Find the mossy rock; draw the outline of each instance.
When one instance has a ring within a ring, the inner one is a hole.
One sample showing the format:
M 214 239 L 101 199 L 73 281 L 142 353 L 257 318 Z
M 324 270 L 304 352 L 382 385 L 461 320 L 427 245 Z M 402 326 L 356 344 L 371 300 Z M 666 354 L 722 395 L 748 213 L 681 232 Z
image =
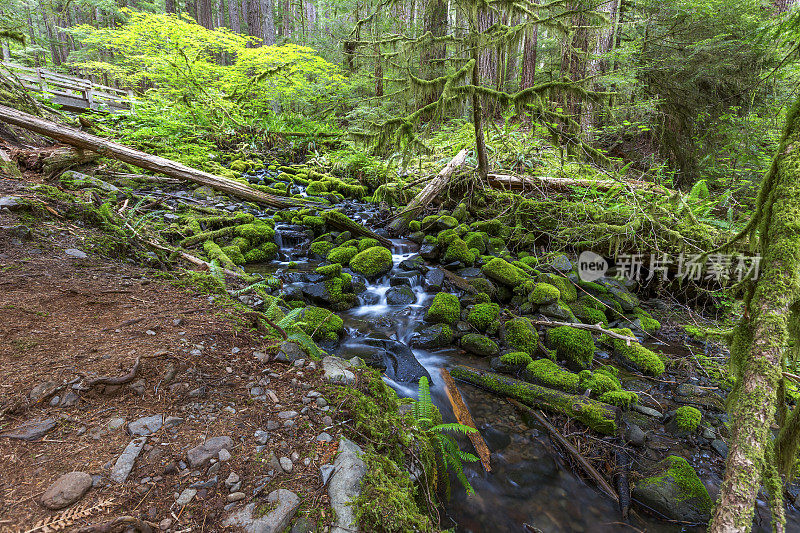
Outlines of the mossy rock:
M 525 352 L 511 352 L 501 356 L 500 361 L 505 365 L 511 367 L 523 368 L 528 366 L 533 360 L 529 354 Z
M 547 305 L 558 301 L 560 297 L 560 291 L 553 285 L 546 283 L 536 283 L 528 296 L 528 301 L 536 305 Z
M 543 283 L 548 283 L 558 288 L 561 296 L 561 300 L 565 302 L 574 302 L 577 298 L 577 290 L 574 284 L 567 278 L 556 274 L 542 273 L 537 276 L 537 281 Z
M 495 342 L 486 336 L 474 333 L 465 334 L 461 339 L 461 347 L 468 352 L 476 355 L 489 357 L 496 356 L 499 352 L 499 348 Z
M 702 414 L 700 410 L 694 407 L 688 406 L 682 406 L 675 411 L 673 421 L 675 429 L 680 433 L 689 434 L 696 432 L 702 419 Z
M 500 258 L 494 258 L 481 268 L 482 273 L 488 277 L 505 285 L 513 288 L 523 284 L 530 276 L 519 268 Z
M 494 303 L 478 303 L 470 311 L 467 317 L 467 322 L 474 326 L 477 330 L 484 332 L 491 328 L 497 322 L 500 312 L 500 308 L 498 304 Z
M 585 324 L 597 324 L 608 325 L 608 320 L 604 312 L 597 307 L 603 307 L 599 302 L 588 296 L 583 296 L 576 301 L 567 305 L 578 320 Z
M 338 263 L 342 265 L 348 265 L 358 252 L 357 248 L 353 246 L 339 246 L 333 249 L 326 255 L 326 260 L 332 263 Z
M 516 351 L 522 351 L 534 357 L 538 348 L 538 333 L 529 320 L 525 318 L 515 318 L 505 322 L 504 327 L 504 342 L 510 347 Z
M 332 263 L 332 264 L 319 267 L 315 269 L 315 272 L 322 275 L 327 279 L 330 279 L 338 277 L 342 274 L 342 265 L 338 263 Z
M 311 244 L 309 248 L 309 255 L 313 258 L 317 258 L 326 259 L 329 252 L 334 248 L 334 244 L 328 241 L 320 240 L 322 241 L 317 241 Z
M 623 408 L 628 409 L 634 404 L 638 402 L 638 395 L 633 392 L 625 390 L 614 390 L 602 394 L 598 399 L 603 402 Z
M 272 242 L 265 242 L 258 247 L 247 251 L 244 255 L 244 259 L 246 264 L 255 263 L 259 263 L 269 261 L 275 258 L 278 252 L 278 248 L 276 244 Z
M 475 255 L 470 250 L 466 243 L 460 238 L 456 237 L 450 242 L 440 260 L 441 263 L 446 264 L 458 262 L 466 266 L 470 266 L 474 263 Z
M 479 254 L 485 254 L 487 250 L 488 237 L 485 233 L 481 232 L 469 232 L 464 237 L 464 241 L 467 245 L 469 249 L 477 249 Z
M 583 370 L 578 373 L 580 383 L 584 390 L 591 389 L 594 396 L 599 396 L 607 392 L 621 390 L 621 386 L 619 382 L 615 377 L 600 371 L 593 372 L 589 370 Z
M 669 519 L 684 522 L 699 523 L 706 524 L 710 518 L 713 502 L 705 486 L 698 476 L 693 467 L 682 457 L 671 455 L 661 462 L 654 470 L 654 474 L 638 481 L 632 492 L 633 498 Z
M 274 238 L 275 232 L 271 224 L 260 222 L 254 222 L 252 223 L 239 225 L 235 229 L 235 234 L 249 240 L 251 244 L 255 245 L 255 244 L 267 241 L 272 241 Z
M 657 354 L 637 342 L 631 342 L 629 346 L 624 340 L 614 338 L 610 340 L 614 350 L 614 354 L 623 364 L 647 375 L 656 377 L 664 373 L 665 368 L 665 364 Z M 617 328 L 610 330 L 622 335 L 630 337 L 634 337 L 633 332 L 628 328 Z
M 359 253 L 373 247 L 381 245 L 377 239 L 367 237 L 359 240 L 357 246 Z
M 355 272 L 363 275 L 369 279 L 374 279 L 389 272 L 393 266 L 393 261 L 391 251 L 381 246 L 373 246 L 360 252 L 353 257 L 349 264 L 350 268 Z
M 549 359 L 543 359 L 534 360 L 526 366 L 524 374 L 526 381 L 548 387 L 571 393 L 581 393 L 586 389 L 581 386 L 579 375 L 563 369 L 556 363 Z
M 337 340 L 343 329 L 343 320 L 336 314 L 326 309 L 318 307 L 311 306 L 305 308 L 301 313 L 298 319 L 297 326 L 316 341 L 329 340 Z
M 547 335 L 548 346 L 556 351 L 558 357 L 566 361 L 571 367 L 578 368 L 586 368 L 591 364 L 596 348 L 592 336 L 588 331 L 575 328 L 568 326 L 560 326 L 549 329 Z
M 460 319 L 461 311 L 460 303 L 457 297 L 452 294 L 444 292 L 438 292 L 434 298 L 425 316 L 425 320 L 428 322 L 448 324 L 453 325 Z
M 410 341 L 410 346 L 425 349 L 435 349 L 447 347 L 453 342 L 454 333 L 450 325 L 446 324 L 435 324 L 426 326 L 412 337 Z

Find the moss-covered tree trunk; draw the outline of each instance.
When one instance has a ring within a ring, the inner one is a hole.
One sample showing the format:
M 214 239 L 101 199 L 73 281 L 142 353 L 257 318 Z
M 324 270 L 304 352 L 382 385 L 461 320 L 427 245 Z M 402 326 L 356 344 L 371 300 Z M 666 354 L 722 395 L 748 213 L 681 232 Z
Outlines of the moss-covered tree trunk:
M 757 494 L 763 483 L 773 499 L 773 516 L 777 519 L 776 531 L 783 531 L 781 495 L 781 484 L 775 466 L 774 442 L 771 430 L 779 398 L 777 392 L 782 376 L 782 361 L 789 336 L 787 327 L 792 306 L 798 300 L 800 271 L 800 121 L 798 101 L 788 115 L 784 137 L 769 173 L 762 184 L 753 228 L 758 230 L 758 251 L 761 255 L 761 275 L 746 296 L 746 312 L 738 326 L 731 352 L 733 370 L 737 377 L 737 385 L 732 393 L 731 414 L 731 436 L 725 474 L 719 498 L 710 527 L 712 533 L 747 532 L 751 528 Z

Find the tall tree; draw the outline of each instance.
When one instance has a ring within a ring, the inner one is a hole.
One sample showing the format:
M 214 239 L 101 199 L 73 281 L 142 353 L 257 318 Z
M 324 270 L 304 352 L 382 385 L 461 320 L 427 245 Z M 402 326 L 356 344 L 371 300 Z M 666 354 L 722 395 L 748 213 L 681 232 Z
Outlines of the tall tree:
M 228 0 L 228 7 L 229 21 L 231 30 L 237 33 L 241 33 L 240 15 L 239 0 Z
M 197 22 L 206 29 L 213 29 L 213 0 L 197 0 Z
M 589 58 L 586 73 L 590 87 L 596 91 L 599 87 L 596 78 L 604 74 L 606 70 L 606 61 L 604 56 L 611 51 L 616 29 L 617 12 L 619 7 L 619 0 L 601 0 L 595 10 L 606 19 L 600 28 L 593 32 L 587 42 L 593 50 Z M 585 108 L 581 115 L 581 129 L 587 140 L 592 140 L 594 130 L 598 121 L 598 105 L 593 99 L 586 99 L 584 103 Z
M 536 69 L 538 40 L 538 24 L 531 24 L 526 29 L 524 39 L 520 86 L 523 90 L 534 86 Z
M 165 0 L 165 12 L 168 13 L 172 13 L 172 14 L 176 13 L 176 4 L 175 0 Z
M 274 19 L 274 5 L 273 0 L 261 0 L 261 32 L 262 44 L 267 46 L 274 45 L 276 41 L 276 37 Z

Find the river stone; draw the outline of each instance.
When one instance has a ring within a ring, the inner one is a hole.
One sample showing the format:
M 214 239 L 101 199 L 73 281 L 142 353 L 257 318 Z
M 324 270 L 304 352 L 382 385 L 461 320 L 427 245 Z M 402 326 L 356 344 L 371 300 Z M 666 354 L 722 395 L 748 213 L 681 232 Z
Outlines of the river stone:
M 453 340 L 453 331 L 449 326 L 442 324 L 436 324 L 424 328 L 413 336 L 410 341 L 410 346 L 417 347 L 424 349 L 433 349 L 442 348 L 450 345 Z
M 197 468 L 202 466 L 212 458 L 216 458 L 221 450 L 229 448 L 233 446 L 233 442 L 230 436 L 221 436 L 208 439 L 202 444 L 190 449 L 187 453 L 188 464 L 193 468 Z
M 424 260 L 421 256 L 417 254 L 410 257 L 400 262 L 398 266 L 400 270 L 405 271 L 413 272 L 414 271 L 420 271 L 424 269 Z
M 432 261 L 436 260 L 438 256 L 438 251 L 435 245 L 431 244 L 424 244 L 420 246 L 419 253 L 425 260 Z
M 119 457 L 112 468 L 110 476 L 111 480 L 117 483 L 121 483 L 125 482 L 132 469 L 136 459 L 141 452 L 148 437 L 138 437 L 130 442 Z
M 191 502 L 191 501 L 195 496 L 197 494 L 198 490 L 194 488 L 187 488 L 182 491 L 178 497 L 175 502 L 177 506 L 182 507 L 186 505 Z
M 633 404 L 631 408 L 635 411 L 650 417 L 659 418 L 663 418 L 663 414 L 657 410 L 640 404 Z
M 426 274 L 424 280 L 424 287 L 426 291 L 431 292 L 437 292 L 441 291 L 444 280 L 444 274 L 441 270 L 437 269 L 430 269 Z
M 634 499 L 672 520 L 696 523 L 708 523 L 713 503 L 705 487 L 694 470 L 685 459 L 677 456 L 670 456 L 656 466 L 651 476 L 638 481 L 632 493 Z
M 396 340 L 371 338 L 350 339 L 342 345 L 339 352 L 341 356 L 347 358 L 358 357 L 362 359 L 369 365 L 385 371 L 388 378 L 402 383 L 417 382 L 423 376 L 431 379 L 429 373 L 418 361 L 408 346 Z
M 88 473 L 75 471 L 67 473 L 58 478 L 43 494 L 41 500 L 41 504 L 48 509 L 55 510 L 63 508 L 72 504 L 79 500 L 92 487 L 92 478 Z
M 538 312 L 548 317 L 563 321 L 568 321 L 572 322 L 576 321 L 573 315 L 569 309 L 563 306 L 558 302 L 555 302 L 548 305 L 542 306 L 539 307 Z
M 159 430 L 163 424 L 163 416 L 160 414 L 140 418 L 128 424 L 128 430 L 131 435 L 138 436 L 148 436 Z
M 368 468 L 360 456 L 363 452 L 359 446 L 343 437 L 338 448 L 339 452 L 333 464 L 334 469 L 328 485 L 328 490 L 331 506 L 335 512 L 336 520 L 330 533 L 351 533 L 358 529 L 357 523 L 351 501 L 360 494 L 362 479 Z
M 267 495 L 267 502 L 272 510 L 264 516 L 256 517 L 257 511 L 255 503 L 250 503 L 240 510 L 228 516 L 223 522 L 223 526 L 229 527 L 238 526 L 248 533 L 282 533 L 288 526 L 295 514 L 300 504 L 300 498 L 291 491 L 284 489 L 279 489 Z
M 0 199 L 0 208 L 8 208 L 9 210 L 13 210 L 21 204 L 19 197 L 11 196 L 6 196 L 1 198 Z
M 322 359 L 323 376 L 325 380 L 332 383 L 347 384 L 352 384 L 355 380 L 355 376 L 353 372 L 347 369 L 352 366 L 349 362 L 341 358 L 333 356 L 327 356 Z
M 305 284 L 301 285 L 301 290 L 304 297 L 313 303 L 341 311 L 349 309 L 355 305 L 358 297 L 353 293 L 342 292 L 333 296 L 323 280 L 317 283 Z
M 496 356 L 499 352 L 499 348 L 495 342 L 487 337 L 479 334 L 471 333 L 464 335 L 461 339 L 461 347 L 468 352 L 481 356 Z
M 387 305 L 408 305 L 413 304 L 416 300 L 416 296 L 411 288 L 405 285 L 391 287 L 386 293 Z
M 56 423 L 55 419 L 45 419 L 37 418 L 25 422 L 13 429 L 0 433 L 0 437 L 6 437 L 12 439 L 30 441 L 37 440 L 45 435 L 55 427 Z

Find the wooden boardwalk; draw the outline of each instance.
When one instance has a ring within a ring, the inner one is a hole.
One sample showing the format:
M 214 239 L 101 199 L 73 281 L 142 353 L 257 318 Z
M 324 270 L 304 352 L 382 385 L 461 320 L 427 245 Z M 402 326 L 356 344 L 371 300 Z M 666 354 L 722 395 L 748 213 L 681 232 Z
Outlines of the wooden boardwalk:
M 132 91 L 127 91 L 95 83 L 88 79 L 66 75 L 41 68 L 28 67 L 9 62 L 0 62 L 0 70 L 10 74 L 18 79 L 25 88 L 45 96 L 54 104 L 60 105 L 64 110 L 78 112 L 89 110 L 107 110 L 113 112 L 130 110 L 133 99 Z

